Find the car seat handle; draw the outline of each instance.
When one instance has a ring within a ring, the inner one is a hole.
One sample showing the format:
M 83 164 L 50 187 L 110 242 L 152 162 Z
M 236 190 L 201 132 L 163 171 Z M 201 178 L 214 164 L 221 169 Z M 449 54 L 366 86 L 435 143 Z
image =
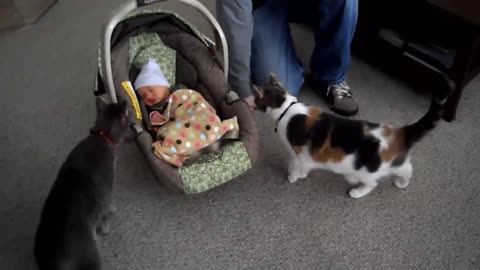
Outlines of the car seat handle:
M 132 12 L 139 8 L 147 6 L 156 6 L 168 1 L 176 1 L 181 2 L 194 8 L 202 14 L 207 20 L 214 33 L 215 39 L 214 48 L 216 53 L 222 53 L 223 57 L 223 67 L 225 79 L 227 82 L 229 65 L 228 56 L 228 45 L 223 31 L 215 18 L 206 7 L 197 0 L 129 0 L 113 12 L 113 15 L 104 28 L 102 34 L 102 43 L 101 50 L 102 54 L 101 65 L 101 72 L 106 84 L 106 89 L 113 103 L 117 103 L 117 98 L 115 94 L 111 62 L 111 37 L 116 26 Z M 211 41 L 206 38 L 207 42 L 211 43 Z

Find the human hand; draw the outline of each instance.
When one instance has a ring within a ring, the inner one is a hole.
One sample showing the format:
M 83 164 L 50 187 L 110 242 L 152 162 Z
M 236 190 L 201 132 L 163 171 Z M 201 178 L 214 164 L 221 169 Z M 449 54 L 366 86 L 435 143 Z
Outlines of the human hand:
M 251 95 L 245 98 L 244 99 L 244 100 L 249 106 L 251 110 L 255 110 L 256 109 L 255 100 L 255 99 L 254 95 Z
M 156 111 L 152 111 L 150 114 L 150 119 L 152 124 L 161 124 L 166 121 L 166 117 L 158 112 Z

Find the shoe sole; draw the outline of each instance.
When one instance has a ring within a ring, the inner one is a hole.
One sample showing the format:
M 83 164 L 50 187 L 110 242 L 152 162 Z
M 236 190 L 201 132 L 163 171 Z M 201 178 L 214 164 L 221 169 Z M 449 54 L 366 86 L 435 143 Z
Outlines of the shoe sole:
M 352 116 L 358 113 L 359 109 L 358 107 L 356 110 L 349 112 L 344 111 L 337 109 L 334 107 L 330 107 L 331 110 L 336 113 L 343 116 Z

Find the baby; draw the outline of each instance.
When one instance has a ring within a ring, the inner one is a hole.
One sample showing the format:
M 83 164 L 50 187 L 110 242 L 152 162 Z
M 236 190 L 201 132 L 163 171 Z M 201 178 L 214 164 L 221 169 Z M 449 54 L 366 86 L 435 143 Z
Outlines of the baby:
M 144 102 L 146 106 L 154 110 L 149 114 L 152 125 L 158 125 L 166 121 L 165 117 L 163 113 L 167 105 L 167 100 L 171 94 L 170 85 L 160 67 L 154 59 L 149 59 L 147 63 L 143 66 L 141 71 L 136 80 L 134 85 L 137 92 Z
M 146 105 L 151 111 L 149 115 L 152 125 L 155 129 L 157 141 L 153 143 L 154 154 L 173 165 L 179 167 L 194 153 L 199 150 L 212 144 L 226 136 L 231 137 L 237 137 L 239 129 L 236 117 L 222 121 L 216 114 L 215 109 L 202 97 L 200 93 L 190 89 L 181 89 L 174 91 L 170 90 L 170 85 L 160 67 L 153 59 L 149 59 L 143 67 L 134 84 L 136 91 Z

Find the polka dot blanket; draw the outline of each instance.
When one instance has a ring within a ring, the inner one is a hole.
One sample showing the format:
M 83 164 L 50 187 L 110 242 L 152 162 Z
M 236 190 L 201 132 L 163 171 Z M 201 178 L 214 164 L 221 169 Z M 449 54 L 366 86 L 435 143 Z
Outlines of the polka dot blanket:
M 188 89 L 182 89 L 173 92 L 169 98 L 167 107 L 164 113 L 167 122 L 156 129 L 157 141 L 153 143 L 153 149 L 156 156 L 177 167 L 181 167 L 191 154 L 218 141 L 229 132 L 238 132 L 239 128 L 236 116 L 222 121 L 217 115 L 215 110 L 198 92 Z

